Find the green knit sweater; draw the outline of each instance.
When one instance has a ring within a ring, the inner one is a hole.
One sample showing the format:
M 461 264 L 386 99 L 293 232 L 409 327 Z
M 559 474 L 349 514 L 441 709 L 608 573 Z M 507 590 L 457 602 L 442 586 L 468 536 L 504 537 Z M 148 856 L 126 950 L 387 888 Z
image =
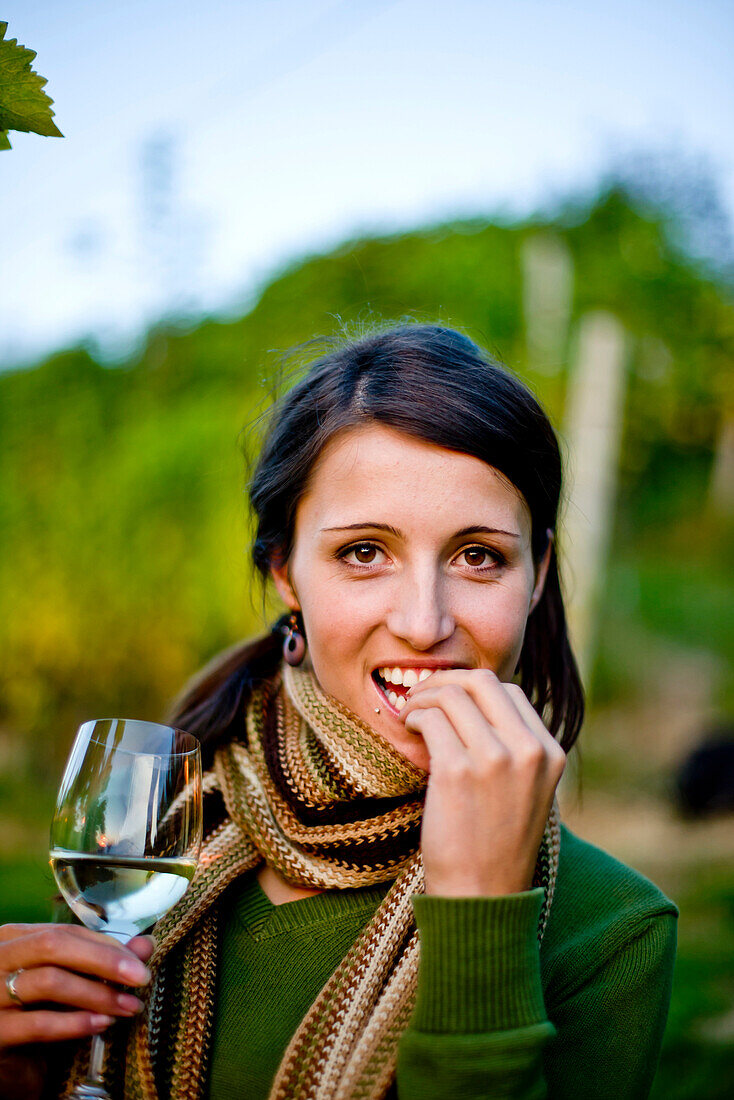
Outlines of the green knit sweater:
M 505 1098 L 568 1100 L 630 1100 L 647 1096 L 656 1068 L 669 1002 L 675 947 L 677 909 L 651 882 L 563 828 L 558 882 L 541 949 L 536 936 L 542 891 L 537 889 L 507 897 L 479 899 L 413 898 L 421 942 L 419 981 L 415 1011 L 400 1044 L 396 1084 L 391 1094 L 402 1100 L 499 1100 Z M 287 1043 L 318 992 L 374 912 L 387 888 L 328 892 L 274 907 L 251 874 L 229 890 L 229 918 L 224 926 L 209 1084 L 209 1100 L 265 1100 Z

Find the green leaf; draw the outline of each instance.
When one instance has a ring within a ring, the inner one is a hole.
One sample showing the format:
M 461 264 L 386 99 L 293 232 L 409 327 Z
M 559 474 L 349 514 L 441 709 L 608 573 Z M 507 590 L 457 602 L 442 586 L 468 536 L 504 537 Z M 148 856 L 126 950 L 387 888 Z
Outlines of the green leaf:
M 0 22 L 0 149 L 10 148 L 10 143 L 4 131 L 11 129 L 26 132 L 34 132 L 41 135 L 63 137 L 53 121 L 52 101 L 42 89 L 47 80 L 33 71 L 30 64 L 36 56 L 35 52 L 18 44 L 17 40 L 4 38 L 8 23 Z

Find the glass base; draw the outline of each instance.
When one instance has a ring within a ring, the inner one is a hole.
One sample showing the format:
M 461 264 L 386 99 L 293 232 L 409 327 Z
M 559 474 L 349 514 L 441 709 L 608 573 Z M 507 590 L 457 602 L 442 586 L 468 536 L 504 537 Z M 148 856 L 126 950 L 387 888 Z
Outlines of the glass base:
M 77 1085 L 71 1094 L 69 1100 L 112 1100 L 104 1086 L 90 1082 L 85 1082 Z

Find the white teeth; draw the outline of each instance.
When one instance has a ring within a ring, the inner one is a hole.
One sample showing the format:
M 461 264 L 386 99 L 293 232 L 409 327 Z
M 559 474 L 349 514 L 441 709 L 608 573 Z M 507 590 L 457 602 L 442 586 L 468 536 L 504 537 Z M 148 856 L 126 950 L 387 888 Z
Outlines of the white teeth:
M 401 685 L 407 688 L 409 688 L 431 676 L 435 670 L 426 668 L 421 669 L 409 668 L 403 669 L 398 666 L 394 667 L 386 666 L 377 668 L 377 673 L 382 681 L 387 684 Z
M 398 696 L 394 705 L 396 706 L 398 711 L 402 711 L 405 706 L 407 702 L 407 698 L 403 696 Z
M 399 697 L 396 692 L 392 691 L 388 691 L 387 696 L 389 700 L 393 706 L 397 706 L 398 699 Z

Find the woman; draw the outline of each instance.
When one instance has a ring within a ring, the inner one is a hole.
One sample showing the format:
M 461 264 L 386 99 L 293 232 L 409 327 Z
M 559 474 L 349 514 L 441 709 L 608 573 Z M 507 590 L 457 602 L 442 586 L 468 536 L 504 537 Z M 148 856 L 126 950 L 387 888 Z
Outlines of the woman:
M 675 907 L 648 881 L 559 826 L 554 793 L 584 715 L 582 691 L 567 635 L 556 558 L 556 522 L 561 489 L 560 456 L 551 424 L 529 392 L 461 335 L 440 327 L 410 325 L 367 337 L 319 360 L 277 409 L 250 487 L 257 524 L 253 558 L 263 577 L 272 579 L 289 612 L 270 634 L 221 658 L 187 693 L 173 720 L 201 737 L 209 771 L 204 785 L 208 830 L 197 877 L 180 904 L 158 924 L 145 1012 L 116 1030 L 107 1074 L 118 1094 L 133 1097 L 385 1097 L 643 1097 L 650 1090 L 666 1017 L 675 944 Z M 143 936 L 122 948 L 82 929 L 3 929 L 0 962 L 6 981 L 0 1032 L 20 1067 L 24 1043 L 89 1035 L 111 1017 L 133 1015 L 137 1006 L 100 982 L 140 985 L 151 946 Z M 66 1013 L 34 1007 L 45 1000 L 67 1007 Z

